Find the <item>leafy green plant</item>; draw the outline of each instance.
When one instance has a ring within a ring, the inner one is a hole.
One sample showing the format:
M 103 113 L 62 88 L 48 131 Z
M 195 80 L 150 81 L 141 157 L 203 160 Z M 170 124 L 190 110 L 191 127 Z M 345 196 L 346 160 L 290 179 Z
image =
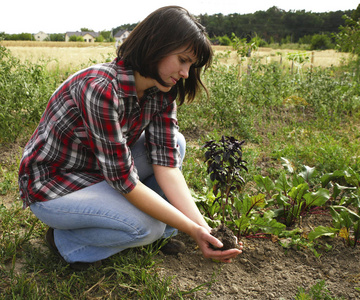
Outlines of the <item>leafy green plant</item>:
M 273 182 L 270 178 L 259 175 L 254 176 L 254 180 L 259 188 L 265 191 L 269 201 L 269 205 L 273 205 L 275 208 L 274 210 L 275 218 L 287 226 L 291 226 L 305 213 L 312 207 L 317 206 L 322 206 L 330 199 L 329 191 L 323 188 L 313 191 L 309 188 L 309 183 L 315 174 L 315 169 L 307 166 L 303 166 L 304 170 L 298 174 L 294 174 L 290 179 L 284 171 L 279 175 L 278 179 Z M 284 164 L 292 174 L 293 170 L 288 160 L 284 159 Z
M 19 59 L 15 58 L 7 48 L 0 46 L 0 143 L 14 141 L 27 127 L 32 132 L 33 127 L 39 120 L 42 114 L 46 104 L 50 96 L 56 88 L 58 76 L 50 76 L 46 69 L 46 63 L 33 64 L 29 62 L 21 63 Z
M 328 173 L 321 177 L 322 185 L 331 187 L 333 191 L 332 196 L 332 201 L 339 204 L 330 206 L 330 212 L 333 219 L 333 227 L 317 226 L 309 235 L 309 239 L 312 240 L 322 236 L 329 236 L 333 237 L 337 235 L 344 238 L 346 245 L 355 247 L 360 239 L 360 175 L 351 168 L 350 167 L 342 171 L 339 170 L 332 173 Z M 346 186 L 340 185 L 339 182 L 348 185 Z

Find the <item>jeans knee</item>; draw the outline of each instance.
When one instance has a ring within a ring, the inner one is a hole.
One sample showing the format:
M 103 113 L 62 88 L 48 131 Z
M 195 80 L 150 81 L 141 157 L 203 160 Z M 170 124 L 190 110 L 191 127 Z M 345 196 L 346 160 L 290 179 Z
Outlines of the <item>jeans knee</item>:
M 146 227 L 144 227 L 144 231 L 142 235 L 141 233 L 141 238 L 145 238 L 147 242 L 147 244 L 149 244 L 161 238 L 164 234 L 165 228 L 166 228 L 166 224 L 156 220 L 154 223 Z

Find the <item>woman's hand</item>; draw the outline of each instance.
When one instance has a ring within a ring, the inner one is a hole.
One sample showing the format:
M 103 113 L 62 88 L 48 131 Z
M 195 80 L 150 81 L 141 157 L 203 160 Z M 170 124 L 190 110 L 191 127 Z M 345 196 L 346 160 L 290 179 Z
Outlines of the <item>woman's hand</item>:
M 232 259 L 239 255 L 242 251 L 243 246 L 241 242 L 239 244 L 239 249 L 231 249 L 222 251 L 220 250 L 215 250 L 211 248 L 209 244 L 211 244 L 220 249 L 223 245 L 219 240 L 210 234 L 210 229 L 205 227 L 199 226 L 193 236 L 203 254 L 204 257 L 214 259 L 223 262 L 230 263 Z

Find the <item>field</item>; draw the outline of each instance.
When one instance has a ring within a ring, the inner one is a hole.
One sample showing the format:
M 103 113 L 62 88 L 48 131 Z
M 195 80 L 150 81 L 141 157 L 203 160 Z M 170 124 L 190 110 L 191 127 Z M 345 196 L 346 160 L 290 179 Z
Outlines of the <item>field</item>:
M 35 63 L 41 60 L 49 61 L 48 68 L 51 69 L 59 68 L 64 70 L 70 66 L 77 68 L 92 61 L 96 63 L 112 58 L 116 52 L 114 43 L 105 43 L 95 46 L 88 43 L 74 42 L 53 42 L 3 41 L 0 44 L 8 48 L 15 57 L 19 58 L 22 62 L 29 61 Z M 339 66 L 345 60 L 349 58 L 348 53 L 340 53 L 333 50 L 327 50 L 323 51 L 313 51 L 313 67 L 322 67 Z M 289 62 L 286 58 L 286 54 L 294 52 L 306 52 L 311 58 L 312 52 L 310 51 L 278 50 L 267 48 L 259 48 L 252 56 L 259 58 L 262 63 L 270 63 L 274 61 L 280 62 L 281 56 L 285 66 L 289 66 Z M 214 46 L 215 54 L 218 54 L 222 63 L 230 65 L 237 63 L 238 59 L 236 53 L 231 47 L 219 46 Z M 304 66 L 309 67 L 310 61 Z M 247 62 L 243 65 L 246 69 Z M 229 50 L 231 53 L 227 54 Z
M 266 205 L 249 210 L 249 226 L 241 229 L 233 225 L 245 215 L 239 212 L 242 208 L 230 208 L 227 223 L 237 229 L 245 251 L 232 264 L 222 264 L 203 258 L 191 239 L 180 233 L 179 238 L 187 244 L 186 253 L 167 257 L 151 246 L 133 249 L 107 259 L 101 268 L 80 273 L 74 272 L 50 253 L 42 239 L 47 227 L 36 219 L 29 210 L 22 210 L 17 190 L 17 170 L 23 147 L 37 123 L 51 93 L 68 75 L 82 67 L 112 59 L 115 52 L 114 46 L 107 44 L 84 47 L 68 43 L 35 44 L 9 43 L 2 41 L 0 45 L 10 50 L 1 52 L 0 61 L 7 71 L 0 74 L 0 226 L 0 299 L 344 299 L 360 298 L 360 284 L 359 247 L 356 234 L 360 227 L 358 219 L 360 202 L 360 133 L 360 85 L 348 56 L 334 51 L 307 52 L 308 60 L 294 64 L 287 55 L 298 51 L 261 48 L 239 64 L 240 59 L 231 48 L 214 47 L 216 57 L 213 67 L 203 76 L 211 95 L 209 99 L 202 97 L 192 104 L 179 107 L 179 125 L 188 143 L 183 173 L 201 210 L 213 226 L 219 221 L 219 209 L 212 201 L 202 145 L 210 139 L 219 140 L 223 134 L 244 141 L 243 156 L 249 171 L 242 174 L 246 183 L 236 201 L 240 201 L 263 195 Z M 295 200 L 307 199 L 319 194 L 328 201 L 297 213 L 286 214 L 289 208 L 298 208 Z M 308 237 L 319 226 L 334 228 L 333 232 L 314 239 Z M 280 232 L 271 231 L 285 216 L 295 219 Z M 337 220 L 331 212 L 334 205 L 345 207 Z M 275 225 L 260 227 L 265 215 Z M 283 218 L 270 215 L 282 209 Z M 325 176 L 332 180 L 323 186 Z M 302 198 L 300 190 L 309 197 Z M 280 197 L 282 187 L 285 191 Z

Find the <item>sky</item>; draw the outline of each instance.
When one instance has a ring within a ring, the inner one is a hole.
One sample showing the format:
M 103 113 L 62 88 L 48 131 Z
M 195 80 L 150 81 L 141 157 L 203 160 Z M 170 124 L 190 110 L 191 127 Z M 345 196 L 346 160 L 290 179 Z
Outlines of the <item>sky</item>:
M 136 23 L 142 20 L 153 11 L 163 6 L 172 5 L 178 5 L 185 8 L 195 15 L 206 14 L 210 15 L 220 13 L 227 15 L 233 13 L 243 14 L 252 13 L 260 10 L 265 11 L 271 7 L 275 6 L 286 11 L 293 10 L 302 10 L 314 12 L 327 12 L 332 11 L 356 9 L 360 2 L 360 0 L 332 0 L 328 1 L 310 0 L 198 0 L 169 1 L 165 0 L 106 0 L 102 1 L 86 0 L 63 0 L 59 1 L 43 0 L 7 0 L 0 3 L 0 32 L 4 32 L 9 34 L 16 33 L 37 33 L 40 31 L 47 33 L 64 33 L 68 31 L 80 31 L 81 28 L 87 28 L 96 31 L 110 30 L 124 24 L 131 24 Z

